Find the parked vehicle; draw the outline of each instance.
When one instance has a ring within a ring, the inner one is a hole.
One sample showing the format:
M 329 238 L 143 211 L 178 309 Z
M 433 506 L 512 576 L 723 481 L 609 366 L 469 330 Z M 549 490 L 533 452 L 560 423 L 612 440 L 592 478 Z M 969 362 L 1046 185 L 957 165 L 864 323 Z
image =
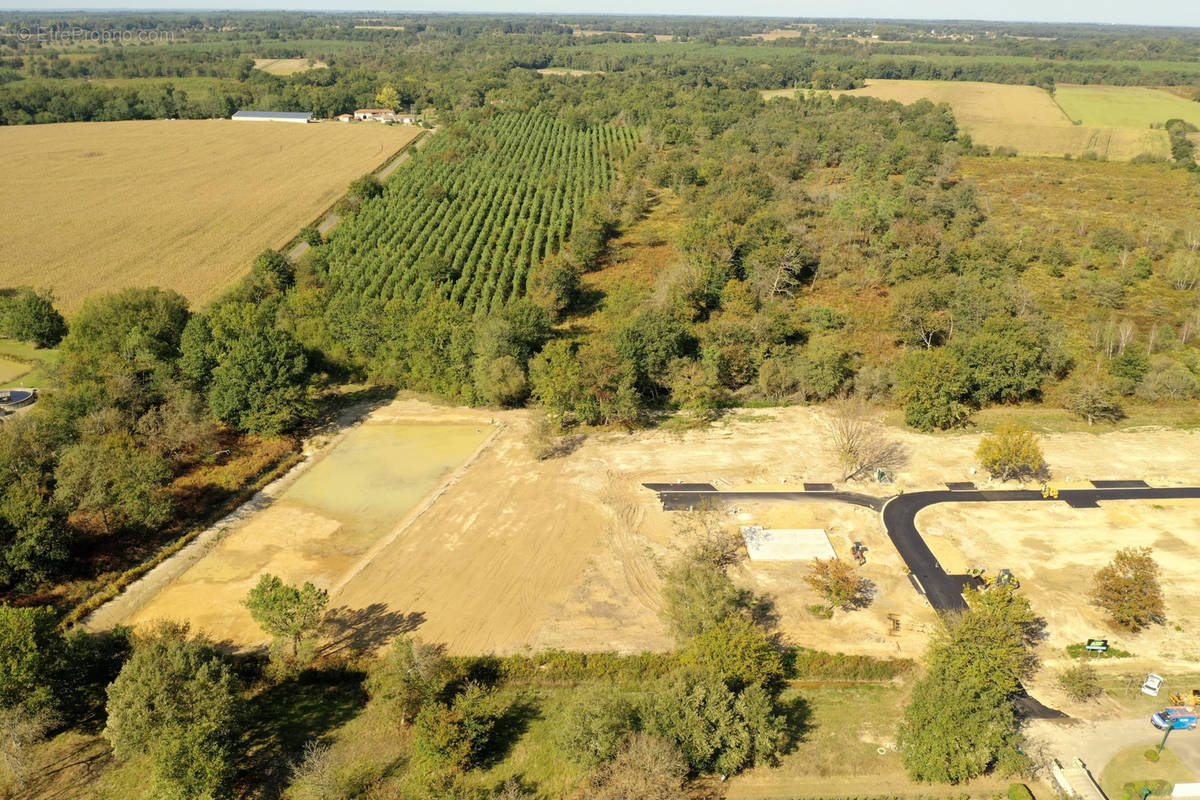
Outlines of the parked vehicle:
M 1154 673 L 1150 673 L 1143 684 L 1141 688 L 1142 693 L 1152 696 L 1158 696 L 1159 692 L 1164 680 L 1160 675 Z
M 1172 706 L 1164 709 L 1150 716 L 1151 724 L 1160 730 L 1194 730 L 1197 726 L 1197 712 L 1195 707 L 1179 706 Z

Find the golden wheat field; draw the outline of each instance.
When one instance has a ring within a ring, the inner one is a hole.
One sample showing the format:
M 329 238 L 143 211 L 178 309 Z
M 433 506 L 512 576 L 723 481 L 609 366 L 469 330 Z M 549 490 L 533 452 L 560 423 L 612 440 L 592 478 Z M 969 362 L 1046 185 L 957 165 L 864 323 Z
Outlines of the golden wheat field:
M 0 174 L 4 175 L 6 206 L 0 229 L 0 286 L 52 287 L 64 308 L 71 310 L 89 293 L 132 286 L 157 286 L 176 290 L 199 304 L 248 271 L 254 256 L 266 247 L 280 248 L 343 194 L 351 180 L 377 167 L 419 134 L 420 128 L 405 126 L 235 122 L 227 120 L 74 123 L 0 128 Z
M 1169 150 L 1166 132 L 1142 126 L 1110 126 L 1076 125 L 1047 92 L 1039 87 L 962 81 L 868 80 L 864 88 L 833 93 L 875 97 L 909 104 L 921 99 L 950 104 L 961 129 L 969 133 L 975 142 L 990 147 L 1008 146 L 1025 155 L 1062 156 L 1067 153 L 1078 157 L 1089 151 L 1113 160 L 1127 160 L 1144 153 L 1165 158 Z M 1136 87 L 1105 87 L 1112 102 L 1121 102 L 1134 93 L 1147 91 Z M 767 97 L 792 95 L 791 89 L 764 93 Z

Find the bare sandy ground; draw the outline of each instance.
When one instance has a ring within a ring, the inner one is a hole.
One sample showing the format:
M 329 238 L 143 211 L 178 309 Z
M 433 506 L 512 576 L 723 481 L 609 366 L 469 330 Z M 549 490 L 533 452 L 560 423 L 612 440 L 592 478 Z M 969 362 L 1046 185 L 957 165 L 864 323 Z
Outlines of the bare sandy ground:
M 746 487 L 789 489 L 804 481 L 836 481 L 838 474 L 826 443 L 823 409 L 793 408 L 733 412 L 707 428 L 681 432 L 596 433 L 569 455 L 542 463 L 532 460 L 524 443 L 528 413 L 443 408 L 410 398 L 374 411 L 369 422 L 500 423 L 490 443 L 456 477 L 351 560 L 312 545 L 289 573 L 296 581 L 309 573 L 331 582 L 331 608 L 339 610 L 339 640 L 370 649 L 402 630 L 446 644 L 452 653 L 508 653 L 551 648 L 633 651 L 670 648 L 673 644 L 659 615 L 661 576 L 688 544 L 676 514 L 664 513 L 644 481 L 703 481 L 724 489 Z M 1095 510 L 1031 510 L 1008 504 L 976 512 L 945 506 L 924 511 L 920 518 L 946 567 L 960 563 L 1012 568 L 1020 576 L 1036 608 L 1050 619 L 1051 646 L 1107 631 L 1078 593 L 1085 577 L 1122 543 L 1149 543 L 1161 552 L 1171 624 L 1143 635 L 1126 649 L 1184 661 L 1200 654 L 1185 635 L 1200 614 L 1187 574 L 1196 574 L 1200 507 L 1171 504 L 1143 508 L 1124 503 Z M 870 548 L 863 574 L 876 588 L 872 607 L 819 621 L 806 608 L 818 599 L 803 582 L 803 564 L 742 562 L 731 572 L 736 581 L 775 600 L 782 632 L 796 644 L 853 653 L 918 657 L 937 620 L 909 583 L 875 513 L 829 502 L 720 509 L 729 530 L 750 522 L 774 527 L 825 528 L 843 558 L 857 539 Z M 1056 434 L 1043 437 L 1047 458 L 1063 486 L 1089 478 L 1144 478 L 1155 484 L 1200 482 L 1200 433 L 1167 430 Z M 979 435 L 970 433 L 929 436 L 895 428 L 891 433 L 910 450 L 909 465 L 897 472 L 895 485 L 856 484 L 849 488 L 885 496 L 899 489 L 939 488 L 944 480 L 984 480 L 972 471 Z M 178 615 L 219 628 L 236 645 L 254 645 L 263 639 L 252 627 L 222 620 L 239 614 L 243 588 L 206 583 L 208 616 L 197 618 L 190 595 L 152 602 L 134 619 Z M 244 559 L 301 529 L 314 544 L 331 535 L 314 516 L 300 521 L 280 507 L 246 524 Z

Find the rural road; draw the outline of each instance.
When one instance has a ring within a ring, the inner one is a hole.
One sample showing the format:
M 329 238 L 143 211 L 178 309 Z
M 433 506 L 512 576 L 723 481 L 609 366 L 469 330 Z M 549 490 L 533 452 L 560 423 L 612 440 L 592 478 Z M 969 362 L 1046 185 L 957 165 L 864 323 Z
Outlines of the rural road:
M 430 140 L 437 129 L 429 129 L 427 134 L 421 135 L 410 143 L 405 145 L 400 154 L 375 174 L 380 183 L 385 181 L 399 166 L 409 160 L 412 150 L 421 147 Z M 331 212 L 322 218 L 317 227 L 322 236 L 326 236 L 341 220 L 341 215 Z M 310 247 L 308 243 L 301 241 L 288 252 L 287 257 L 295 263 Z

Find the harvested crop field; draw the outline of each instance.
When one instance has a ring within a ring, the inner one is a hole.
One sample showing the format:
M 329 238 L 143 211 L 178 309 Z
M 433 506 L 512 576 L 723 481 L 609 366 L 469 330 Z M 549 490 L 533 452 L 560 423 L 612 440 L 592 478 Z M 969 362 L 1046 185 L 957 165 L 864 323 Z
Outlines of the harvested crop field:
M 320 61 L 313 61 L 303 58 L 282 58 L 278 59 L 254 59 L 255 68 L 273 75 L 284 76 L 312 69 L 326 68 L 328 65 Z
M 6 191 L 23 201 L 9 204 L 0 234 L 0 285 L 49 287 L 69 311 L 90 293 L 132 286 L 153 286 L 180 291 L 194 303 L 202 302 L 248 271 L 254 256 L 267 247 L 280 248 L 341 196 L 353 179 L 379 166 L 419 134 L 421 129 L 407 126 L 262 123 L 162 120 L 154 121 L 74 123 L 0 128 L 0 168 L 6 176 Z
M 1163 157 L 1169 153 L 1166 131 L 1149 129 L 1148 124 L 1129 125 L 1112 121 L 1125 118 L 1114 114 L 1091 114 L 1078 126 L 1045 90 L 1037 87 L 962 81 L 868 80 L 864 88 L 834 93 L 874 97 L 910 104 L 921 99 L 950 104 L 961 129 L 969 133 L 975 142 L 993 148 L 1002 146 L 1016 149 L 1020 154 L 1062 157 L 1065 153 L 1076 157 L 1088 152 L 1115 160 L 1128 160 L 1142 153 Z M 1184 106 L 1190 103 L 1162 92 L 1134 87 L 1078 87 L 1086 89 L 1111 89 L 1110 98 L 1121 97 L 1120 92 L 1148 92 L 1161 95 L 1168 101 Z M 778 90 L 765 96 L 791 96 L 791 90 Z M 1099 107 L 1099 100 L 1091 99 L 1088 108 Z

